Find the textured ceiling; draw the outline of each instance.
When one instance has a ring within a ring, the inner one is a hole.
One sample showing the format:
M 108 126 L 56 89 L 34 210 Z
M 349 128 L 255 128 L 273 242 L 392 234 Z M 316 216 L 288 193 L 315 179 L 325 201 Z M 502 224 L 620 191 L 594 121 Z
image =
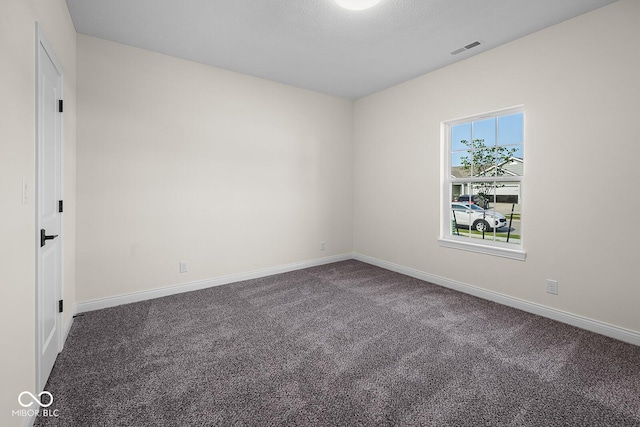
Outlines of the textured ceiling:
M 605 5 L 616 0 L 384 0 L 374 8 L 363 11 L 348 11 L 337 6 L 333 0 L 66 0 L 76 29 L 80 33 L 283 83 L 348 98 L 359 98 L 492 48 Z M 450 52 L 479 39 L 482 45 L 455 55 Z

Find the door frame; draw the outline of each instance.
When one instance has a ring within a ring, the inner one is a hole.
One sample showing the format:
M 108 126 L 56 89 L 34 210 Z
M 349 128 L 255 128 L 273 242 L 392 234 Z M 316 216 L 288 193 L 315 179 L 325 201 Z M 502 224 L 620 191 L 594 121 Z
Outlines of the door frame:
M 40 337 L 42 333 L 40 329 L 40 314 L 39 303 L 41 299 L 40 292 L 40 257 L 39 253 L 40 245 L 40 207 L 39 203 L 41 191 L 40 184 L 41 166 L 40 140 L 44 132 L 42 118 L 40 113 L 41 103 L 41 92 L 40 79 L 42 72 L 42 65 L 40 61 L 40 48 L 42 47 L 60 76 L 60 98 L 64 100 L 64 76 L 63 69 L 37 20 L 35 26 L 35 39 L 36 43 L 35 60 L 35 132 L 35 204 L 35 238 L 34 242 L 35 258 L 35 319 L 36 383 L 36 393 L 43 391 L 47 380 L 41 381 L 42 361 L 41 355 L 42 351 Z M 58 266 L 59 278 L 55 292 L 56 300 L 62 299 L 64 285 L 62 279 L 64 275 L 63 269 L 64 241 L 64 221 L 60 215 L 59 222 L 60 253 L 58 260 Z M 60 186 L 60 201 L 64 196 L 63 174 L 64 156 L 64 122 L 61 114 L 58 130 L 59 134 L 60 152 L 58 169 Z M 58 339 L 55 344 L 57 352 L 62 350 L 64 335 L 62 329 L 62 313 L 57 312 L 55 316 L 56 327 L 58 332 Z

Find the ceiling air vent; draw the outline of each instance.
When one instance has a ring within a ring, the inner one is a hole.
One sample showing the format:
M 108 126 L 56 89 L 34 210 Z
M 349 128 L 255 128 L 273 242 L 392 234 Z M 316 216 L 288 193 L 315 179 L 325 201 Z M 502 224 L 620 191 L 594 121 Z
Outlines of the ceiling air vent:
M 473 42 L 468 44 L 463 47 L 462 47 L 451 52 L 451 55 L 456 55 L 465 51 L 473 48 L 480 45 L 482 43 L 479 41 L 475 41 Z

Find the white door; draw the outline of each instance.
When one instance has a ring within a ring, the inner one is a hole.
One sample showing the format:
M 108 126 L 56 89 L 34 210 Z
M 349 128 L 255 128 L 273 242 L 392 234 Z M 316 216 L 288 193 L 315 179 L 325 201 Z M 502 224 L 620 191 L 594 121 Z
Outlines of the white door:
M 37 129 L 36 166 L 37 240 L 36 244 L 37 258 L 37 305 L 36 309 L 37 323 L 37 371 L 38 391 L 43 390 L 61 346 L 60 337 L 60 326 L 59 303 L 61 292 L 61 215 L 59 205 L 61 199 L 62 123 L 62 114 L 59 110 L 62 97 L 62 71 L 38 26 L 37 79 Z

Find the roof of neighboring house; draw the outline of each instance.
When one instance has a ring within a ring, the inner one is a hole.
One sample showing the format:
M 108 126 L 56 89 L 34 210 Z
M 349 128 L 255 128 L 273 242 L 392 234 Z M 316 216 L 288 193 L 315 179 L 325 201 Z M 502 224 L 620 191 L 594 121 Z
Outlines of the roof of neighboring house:
M 465 178 L 470 177 L 470 170 L 462 166 L 452 166 L 451 169 L 451 173 L 452 177 L 457 178 Z
M 524 162 L 522 158 L 515 157 L 511 156 L 510 159 L 496 166 L 503 170 L 506 175 L 517 176 L 522 176 L 523 174 Z M 492 167 L 487 169 L 486 173 L 489 173 L 496 168 Z

